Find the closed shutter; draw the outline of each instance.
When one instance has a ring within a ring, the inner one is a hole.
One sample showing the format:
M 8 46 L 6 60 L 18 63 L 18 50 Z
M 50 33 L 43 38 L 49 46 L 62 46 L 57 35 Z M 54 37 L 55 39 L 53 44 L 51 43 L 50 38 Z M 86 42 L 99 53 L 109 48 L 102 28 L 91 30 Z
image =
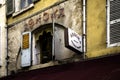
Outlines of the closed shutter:
M 111 0 L 110 3 L 110 10 L 109 8 L 110 12 L 109 11 L 110 15 L 110 20 L 109 18 L 110 22 L 110 28 L 109 26 L 110 31 L 109 29 L 110 32 L 109 33 L 110 37 L 109 35 L 110 41 L 110 45 L 116 44 L 116 46 L 118 42 L 119 44 L 120 40 L 120 0 Z
M 14 0 L 6 0 L 7 10 L 7 15 L 9 15 L 13 13 L 14 11 Z
M 21 61 L 21 66 L 24 67 L 31 66 L 32 57 L 31 52 L 31 32 L 24 32 L 22 35 L 22 46 L 21 44 L 22 48 Z

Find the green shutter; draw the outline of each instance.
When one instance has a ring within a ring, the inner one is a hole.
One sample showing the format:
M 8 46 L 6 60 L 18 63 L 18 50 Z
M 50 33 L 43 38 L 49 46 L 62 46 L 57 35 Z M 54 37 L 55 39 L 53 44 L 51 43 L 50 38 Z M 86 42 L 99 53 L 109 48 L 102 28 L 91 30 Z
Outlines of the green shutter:
M 14 0 L 6 0 L 7 8 L 6 6 L 7 10 L 7 15 L 9 15 L 13 13 L 14 11 Z

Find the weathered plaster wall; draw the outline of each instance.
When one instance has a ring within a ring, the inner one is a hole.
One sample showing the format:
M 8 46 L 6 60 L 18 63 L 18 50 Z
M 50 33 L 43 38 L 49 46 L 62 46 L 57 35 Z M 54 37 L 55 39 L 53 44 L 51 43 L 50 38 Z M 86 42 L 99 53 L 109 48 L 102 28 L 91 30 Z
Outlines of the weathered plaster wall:
M 106 18 L 106 0 L 87 0 L 87 52 L 86 54 L 88 58 L 101 56 L 106 55 L 120 53 L 120 47 L 115 47 L 107 48 L 106 38 L 107 36 L 106 37 L 107 33 Z
M 6 10 L 5 5 L 2 5 L 0 8 L 0 14 L 1 12 L 0 17 L 0 66 L 1 64 L 0 71 L 0 77 L 6 76 L 6 57 L 7 49 L 6 51 L 7 47 L 6 44 L 7 46 L 6 33 L 6 27 L 5 29 L 6 25 L 6 12 L 5 8 Z M 0 1 L 4 3 L 1 4 L 5 4 L 5 1 L 3 0 Z
M 65 2 L 58 5 L 57 5 L 36 15 L 34 15 L 34 16 L 24 20 L 12 25 L 8 30 L 8 54 L 10 58 L 9 59 L 9 73 L 11 73 L 11 71 L 16 71 L 17 69 L 21 69 L 20 64 L 20 56 L 17 62 L 17 56 L 18 56 L 21 44 L 21 37 L 22 32 L 27 31 L 25 30 L 30 31 L 32 31 L 41 26 L 42 25 L 49 24 L 47 23 L 52 23 L 54 21 L 59 24 L 63 25 L 63 26 L 71 28 L 75 31 L 80 34 L 82 34 L 82 13 L 81 15 L 82 9 L 82 4 L 81 0 L 70 0 Z M 58 1 L 54 0 L 52 1 L 48 0 L 44 1 L 44 0 L 39 1 L 41 2 L 36 3 L 35 7 L 24 14 L 19 15 L 14 18 L 12 17 L 8 19 L 8 24 L 11 24 L 25 18 L 31 14 L 33 14 L 38 11 L 43 10 L 44 10 L 44 8 L 48 7 L 54 3 Z M 43 67 L 50 66 L 54 65 L 54 64 L 50 62 L 51 63 L 44 64 L 42 65 L 34 66 L 28 69 L 33 69 Z M 30 21 L 32 21 L 32 24 L 29 24 Z M 55 16 L 52 16 L 53 15 Z

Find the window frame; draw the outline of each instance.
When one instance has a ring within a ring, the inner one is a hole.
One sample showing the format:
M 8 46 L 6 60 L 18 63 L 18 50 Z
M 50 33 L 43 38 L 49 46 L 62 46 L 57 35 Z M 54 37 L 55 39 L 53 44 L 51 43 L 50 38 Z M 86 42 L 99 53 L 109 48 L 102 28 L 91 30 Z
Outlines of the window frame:
M 14 12 L 12 16 L 14 17 L 30 9 L 34 7 L 34 4 L 33 3 L 31 4 L 27 7 L 20 10 L 16 12 Z
M 8 6 L 7 8 L 6 6 L 6 11 L 7 13 L 6 14 L 7 16 L 12 15 L 12 17 L 14 17 L 30 9 L 34 7 L 34 3 L 40 0 L 31 0 L 31 4 L 30 4 L 27 6 L 21 9 L 21 0 L 12 0 L 13 4 L 12 2 L 12 5 L 5 4 Z M 10 11 L 8 11 L 9 8 L 8 7 L 12 7 L 12 10 Z
M 114 25 L 114 22 L 118 23 L 116 21 L 120 22 L 120 17 L 119 19 L 110 21 L 110 1 L 115 1 L 113 0 L 107 0 L 107 6 L 106 4 L 107 10 L 106 9 L 107 14 L 107 18 L 106 16 L 107 20 L 106 18 L 107 22 L 106 20 L 107 24 L 107 47 L 111 47 L 120 46 L 120 42 L 111 43 L 110 38 L 111 38 L 110 31 L 111 33 L 110 28 L 110 27 L 113 23 Z

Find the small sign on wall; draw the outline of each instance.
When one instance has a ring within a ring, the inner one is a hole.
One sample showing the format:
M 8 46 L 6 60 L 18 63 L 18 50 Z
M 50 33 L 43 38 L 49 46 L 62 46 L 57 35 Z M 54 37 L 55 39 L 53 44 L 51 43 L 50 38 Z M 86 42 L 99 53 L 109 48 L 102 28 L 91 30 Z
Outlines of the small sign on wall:
M 22 48 L 25 49 L 29 48 L 29 34 L 24 34 L 23 37 L 22 44 Z
M 21 62 L 21 67 L 26 67 L 31 65 L 31 32 L 24 32 L 22 35 L 22 43 L 21 47 L 22 45 L 22 49 Z
M 79 53 L 83 52 L 82 47 L 82 36 L 81 36 L 77 33 L 71 29 L 67 28 L 65 31 L 65 46 L 70 49 L 77 53 Z

